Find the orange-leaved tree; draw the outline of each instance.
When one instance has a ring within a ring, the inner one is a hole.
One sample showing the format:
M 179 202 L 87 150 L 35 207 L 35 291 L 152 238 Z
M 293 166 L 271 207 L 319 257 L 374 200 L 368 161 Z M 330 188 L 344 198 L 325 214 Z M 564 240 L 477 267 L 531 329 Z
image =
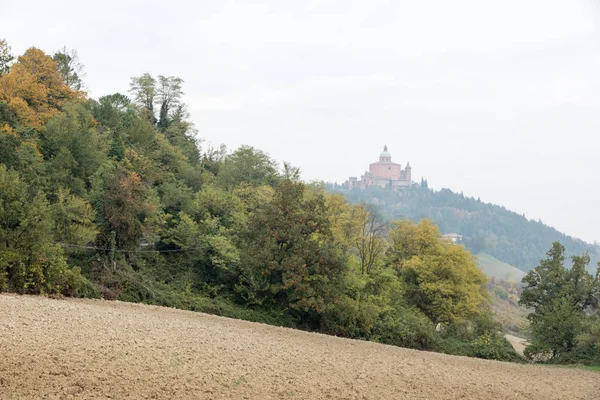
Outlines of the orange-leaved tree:
M 52 58 L 39 49 L 32 47 L 25 52 L 10 69 L 7 73 L 0 76 L 0 102 L 5 103 L 9 111 L 14 117 L 14 125 L 19 126 L 26 126 L 42 132 L 47 121 L 60 113 L 64 105 L 68 102 L 76 102 L 82 100 L 86 94 L 82 92 L 72 90 L 63 80 L 57 70 L 56 64 Z M 5 123 L 0 123 L 4 132 L 16 128 Z

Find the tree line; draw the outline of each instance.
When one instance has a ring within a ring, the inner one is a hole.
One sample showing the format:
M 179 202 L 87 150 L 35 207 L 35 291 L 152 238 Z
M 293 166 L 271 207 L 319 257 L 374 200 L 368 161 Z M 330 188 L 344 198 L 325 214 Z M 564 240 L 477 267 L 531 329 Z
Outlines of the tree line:
M 224 148 L 203 148 L 183 102 L 183 80 L 177 77 L 143 74 L 131 79 L 128 94 L 114 93 L 93 100 L 84 92 L 83 67 L 74 51 L 63 49 L 51 56 L 34 47 L 15 59 L 5 41 L 0 43 L 0 291 L 113 299 L 171 306 L 397 345 L 494 359 L 515 360 L 520 358 L 498 332 L 502 330 L 490 311 L 486 282 L 472 255 L 463 247 L 444 240 L 437 226 L 427 220 L 386 222 L 370 205 L 349 203 L 342 195 L 329 193 L 321 186 L 301 182 L 297 168 L 278 165 L 268 154 L 246 145 L 231 152 Z

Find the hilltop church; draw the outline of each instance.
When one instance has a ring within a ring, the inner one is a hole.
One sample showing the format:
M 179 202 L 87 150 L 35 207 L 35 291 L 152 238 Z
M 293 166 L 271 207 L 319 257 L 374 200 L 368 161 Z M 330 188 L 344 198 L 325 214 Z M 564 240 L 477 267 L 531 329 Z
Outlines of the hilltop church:
M 387 187 L 394 189 L 401 188 L 406 188 L 411 186 L 411 167 L 409 162 L 403 170 L 401 165 L 391 161 L 391 156 L 386 145 L 381 153 L 378 161 L 369 165 L 369 170 L 362 175 L 360 180 L 355 177 L 350 177 L 345 184 L 348 189 L 358 188 L 363 189 L 374 186 Z

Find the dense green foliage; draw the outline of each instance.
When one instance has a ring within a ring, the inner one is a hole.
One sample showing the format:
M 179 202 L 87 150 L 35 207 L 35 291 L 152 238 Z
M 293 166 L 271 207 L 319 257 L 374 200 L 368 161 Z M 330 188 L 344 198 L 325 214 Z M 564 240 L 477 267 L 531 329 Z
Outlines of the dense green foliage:
M 286 165 L 281 169 L 267 154 L 246 145 L 234 151 L 207 149 L 202 151 L 181 99 L 183 79 L 145 74 L 131 80 L 131 98 L 118 93 L 92 100 L 80 91 L 82 72 L 75 53 L 64 49 L 52 58 L 32 47 L 0 76 L 0 291 L 98 297 L 177 307 L 403 346 L 495 359 L 518 359 L 517 355 L 499 333 L 501 326 L 492 322 L 484 276 L 478 269 L 472 255 L 461 246 L 443 240 L 438 228 L 429 221 L 387 223 L 364 205 L 351 205 L 341 197 L 300 181 L 298 171 Z
M 600 365 L 600 264 L 595 277 L 588 273 L 586 267 L 590 260 L 588 255 L 573 256 L 571 269 L 565 268 L 565 248 L 556 241 L 547 254 L 547 258 L 541 261 L 539 266 L 529 272 L 523 279 L 524 288 L 521 297 L 520 303 L 534 311 L 528 316 L 531 328 L 531 344 L 525 351 L 526 356 L 533 359 L 567 362 L 579 362 Z
M 335 192 L 342 192 L 350 202 L 362 202 L 376 204 L 389 219 L 409 219 L 415 221 L 425 218 L 429 219 L 439 226 L 442 233 L 457 233 L 463 236 L 463 243 L 475 254 L 483 251 L 502 261 L 518 268 L 526 272 L 535 267 L 553 242 L 560 242 L 565 246 L 567 257 L 588 252 L 594 266 L 600 259 L 600 248 L 563 234 L 539 221 L 529 220 L 524 216 L 510 211 L 503 207 L 491 204 L 444 189 L 437 191 L 428 188 L 424 180 L 422 185 L 414 185 L 411 189 L 395 191 L 384 188 L 372 187 L 365 190 L 356 189 L 346 190 L 339 186 L 333 185 L 327 186 Z

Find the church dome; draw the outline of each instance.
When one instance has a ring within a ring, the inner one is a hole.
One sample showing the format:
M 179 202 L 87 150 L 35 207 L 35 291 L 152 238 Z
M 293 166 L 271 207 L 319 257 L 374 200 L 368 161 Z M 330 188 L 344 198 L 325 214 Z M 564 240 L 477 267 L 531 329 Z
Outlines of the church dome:
M 385 145 L 383 151 L 380 155 L 380 159 L 391 159 L 391 155 L 388 151 L 387 145 Z

